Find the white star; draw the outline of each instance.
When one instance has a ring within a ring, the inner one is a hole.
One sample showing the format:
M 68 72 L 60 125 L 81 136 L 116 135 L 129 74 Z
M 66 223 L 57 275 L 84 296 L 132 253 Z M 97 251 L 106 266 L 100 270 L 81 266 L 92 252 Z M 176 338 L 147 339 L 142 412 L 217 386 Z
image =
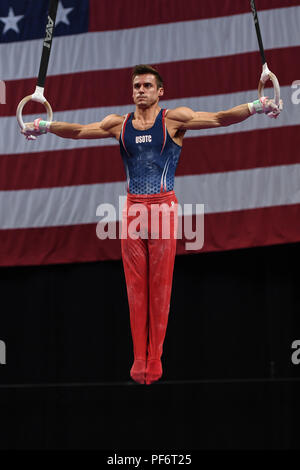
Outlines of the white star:
M 56 20 L 56 26 L 61 22 L 66 24 L 69 25 L 70 23 L 67 17 L 67 15 L 75 8 L 64 8 L 61 1 L 59 1 L 58 6 Z
M 4 34 L 11 29 L 18 33 L 20 33 L 17 23 L 19 21 L 25 16 L 23 15 L 19 15 L 15 16 L 14 13 L 13 9 L 11 6 L 9 9 L 9 12 L 7 17 L 0 17 L 0 21 L 1 21 L 5 24 L 2 34 Z

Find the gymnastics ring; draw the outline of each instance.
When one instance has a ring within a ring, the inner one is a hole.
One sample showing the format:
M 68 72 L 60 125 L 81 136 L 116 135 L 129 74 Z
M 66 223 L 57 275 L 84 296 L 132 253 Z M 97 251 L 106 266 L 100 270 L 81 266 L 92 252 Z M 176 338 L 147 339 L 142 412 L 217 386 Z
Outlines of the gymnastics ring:
M 44 105 L 46 109 L 47 113 L 47 121 L 48 121 L 52 122 L 53 118 L 53 112 L 51 106 L 44 96 L 43 93 L 43 88 L 37 86 L 35 91 L 34 94 L 30 95 L 27 96 L 22 99 L 18 105 L 16 115 L 18 123 L 21 129 L 23 130 L 25 129 L 25 125 L 22 116 L 22 112 L 24 107 L 26 103 L 32 100 L 40 103 Z
M 277 78 L 275 74 L 269 70 L 267 65 L 266 62 L 263 66 L 263 72 L 262 72 L 258 87 L 258 94 L 259 98 L 264 97 L 264 86 L 268 79 L 272 80 L 274 91 L 274 101 L 277 106 L 279 106 L 280 98 L 280 86 Z

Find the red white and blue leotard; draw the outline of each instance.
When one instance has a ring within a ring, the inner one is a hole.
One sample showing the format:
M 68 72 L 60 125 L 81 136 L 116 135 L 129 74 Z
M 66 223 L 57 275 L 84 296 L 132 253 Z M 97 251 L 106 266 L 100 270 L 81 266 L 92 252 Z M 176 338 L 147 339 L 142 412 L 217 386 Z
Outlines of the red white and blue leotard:
M 130 313 L 130 320 L 134 352 L 134 362 L 131 372 L 131 377 L 138 382 L 150 384 L 161 376 L 162 368 L 160 359 L 163 351 L 163 346 L 168 320 L 173 272 L 176 249 L 177 217 L 177 199 L 173 189 L 175 172 L 181 151 L 181 147 L 174 142 L 167 131 L 165 120 L 165 110 L 161 110 L 157 116 L 154 124 L 149 130 L 136 130 L 132 124 L 134 113 L 129 114 L 125 117 L 120 137 L 120 149 L 127 175 L 127 200 L 123 211 L 121 249 L 126 281 Z M 136 218 L 132 213 L 133 206 L 137 205 L 142 205 L 144 217 L 139 224 L 141 230 L 137 237 L 134 223 Z M 158 233 L 153 232 L 158 229 L 153 227 L 151 218 L 152 210 L 156 205 L 162 207 Z M 169 221 L 170 227 L 170 237 L 166 238 L 162 233 L 162 227 L 163 221 Z M 146 232 L 152 235 L 145 237 L 140 234 Z M 133 232 L 129 227 L 133 226 Z
M 132 122 L 134 113 L 127 114 L 125 118 L 120 136 L 120 149 L 127 176 L 128 188 L 129 193 L 134 194 L 155 194 L 165 192 L 172 191 L 174 187 L 174 180 L 176 168 L 180 157 L 181 147 L 172 140 L 167 130 L 165 120 L 165 114 L 166 110 L 162 109 L 157 116 L 154 124 L 150 129 L 144 130 L 138 130 L 133 127 Z

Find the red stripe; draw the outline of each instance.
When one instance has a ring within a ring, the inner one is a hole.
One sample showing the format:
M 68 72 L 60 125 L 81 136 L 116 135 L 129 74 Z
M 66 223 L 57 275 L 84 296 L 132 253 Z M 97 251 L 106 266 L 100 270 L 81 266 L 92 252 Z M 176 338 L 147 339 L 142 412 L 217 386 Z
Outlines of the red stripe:
M 262 66 L 259 52 L 253 52 L 223 57 L 183 61 L 160 64 L 157 67 L 164 79 L 165 87 L 165 94 L 163 99 L 172 99 L 199 96 L 203 96 L 252 90 L 257 89 Z M 59 111 L 121 105 L 132 105 L 131 68 L 111 70 L 93 71 L 81 73 L 52 76 L 48 77 L 45 91 L 45 95 L 53 107 L 54 113 Z M 278 77 L 281 86 L 289 86 L 298 76 L 298 62 L 294 59 L 300 55 L 300 46 L 288 48 L 281 48 L 268 51 L 268 66 Z M 35 90 L 36 78 L 24 80 L 14 80 L 6 82 L 6 104 L 0 105 L 0 116 L 15 116 L 17 106 L 21 99 Z M 29 102 L 23 110 L 23 114 L 35 114 L 40 115 L 44 108 L 39 103 Z M 239 69 L 243 73 L 231 73 Z M 67 88 L 70 93 L 64 93 Z M 116 83 L 123 84 L 116 87 Z
M 66 263 L 94 261 L 112 259 L 121 259 L 120 239 L 100 241 L 96 235 L 96 224 L 61 227 L 51 227 L 34 229 L 0 230 L 0 266 L 7 266 Z M 206 215 L 204 220 L 205 240 L 203 249 L 199 252 L 227 250 L 255 246 L 262 246 L 300 241 L 300 204 L 295 205 L 281 206 L 268 208 Z M 196 253 L 193 251 L 185 252 L 185 243 L 189 240 L 178 240 L 177 249 L 177 254 L 190 253 Z
M 161 154 L 164 148 L 166 135 L 165 132 L 165 124 L 164 120 L 165 116 L 165 109 L 163 109 L 162 114 L 162 120 L 163 136 L 163 144 L 162 149 L 160 153 Z M 163 185 L 164 183 L 162 178 L 160 188 L 160 192 L 163 192 L 164 188 Z
M 166 137 L 165 122 L 165 115 L 166 109 L 163 109 L 162 114 L 162 120 L 163 136 L 163 142 L 162 149 L 160 153 L 161 155 L 162 153 L 163 152 L 166 141 Z
M 209 2 L 194 0 L 158 0 L 144 1 L 141 6 L 141 0 L 90 0 L 90 8 L 89 31 L 102 31 L 122 29 L 165 23 L 203 19 L 246 13 L 251 13 L 249 1 L 216 0 Z M 256 0 L 256 6 L 258 11 L 284 7 L 300 5 L 300 0 L 295 0 Z
M 181 156 L 175 176 L 221 172 L 299 163 L 300 134 L 298 125 L 280 128 L 259 130 L 245 132 L 185 139 Z M 43 188 L 84 184 L 106 183 L 126 180 L 126 175 L 118 146 L 79 148 L 79 149 L 19 155 L 0 155 L 0 190 L 9 190 Z M 268 119 L 263 115 L 261 119 Z
M 125 144 L 124 139 L 125 132 L 127 123 L 129 119 L 130 115 L 131 114 L 128 114 L 124 123 L 122 131 L 122 138 L 121 138 L 123 146 L 127 154 L 128 154 Z
M 74 226 L 52 227 L 23 229 L 7 230 L 0 230 L 0 266 L 30 265 L 80 262 L 120 258 L 120 241 L 116 240 L 100 241 L 96 235 L 96 224 L 87 224 Z
M 4 190 L 44 188 L 82 184 L 92 184 L 97 183 L 122 181 L 125 177 L 125 173 L 118 146 L 114 147 L 101 147 L 81 148 L 74 150 L 55 151 L 20 155 L 4 155 L 0 156 L 0 189 Z
M 176 175 L 203 174 L 232 171 L 283 165 L 295 164 L 300 162 L 299 152 L 300 142 L 300 137 L 299 126 L 288 126 L 274 129 L 264 129 L 245 132 L 194 138 L 189 138 L 184 141 L 184 147 L 181 158 L 179 162 Z M 232 129 L 234 132 L 234 125 Z
M 300 241 L 300 204 L 290 205 L 256 209 L 212 214 L 208 214 L 204 216 L 204 245 L 201 251 L 205 252 L 212 251 L 219 251 L 244 248 L 246 247 L 263 246 Z M 177 254 L 193 253 L 193 251 L 186 251 L 185 246 L 186 240 L 178 240 L 177 250 Z

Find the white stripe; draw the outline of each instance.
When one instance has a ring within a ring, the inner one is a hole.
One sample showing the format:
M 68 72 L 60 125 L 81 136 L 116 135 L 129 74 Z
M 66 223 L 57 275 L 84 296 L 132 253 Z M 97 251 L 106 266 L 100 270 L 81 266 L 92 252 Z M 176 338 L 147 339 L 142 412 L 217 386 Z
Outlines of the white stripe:
M 300 203 L 300 164 L 290 165 L 211 174 L 175 177 L 175 189 L 179 204 L 204 204 L 205 214 L 214 213 Z M 96 210 L 99 204 L 109 203 L 115 207 L 117 220 L 119 220 L 119 196 L 125 195 L 124 182 L 119 182 L 46 189 L 7 191 L 0 191 L 0 227 L 8 229 L 70 225 L 77 224 L 97 223 L 100 219 L 96 215 Z
M 169 160 L 170 160 L 170 156 L 169 156 L 166 161 L 164 167 L 161 178 L 160 188 L 163 188 L 164 190 L 164 185 L 163 187 L 164 181 L 164 177 L 167 165 Z
M 59 226 L 78 224 L 87 224 L 97 221 L 96 210 L 99 204 L 104 203 L 109 203 L 114 205 L 114 207 L 118 207 L 118 196 L 126 194 L 124 182 L 111 183 L 113 184 L 108 183 L 51 188 L 30 190 L 4 191 L 0 191 L 0 225 L 1 229 L 16 228 Z
M 161 152 L 162 155 L 166 142 L 167 138 L 167 129 L 166 122 L 164 119 L 164 140 Z
M 127 164 L 125 160 L 124 162 L 126 173 L 127 188 L 129 188 L 130 180 L 128 165 Z
M 300 203 L 300 164 L 287 165 L 219 173 L 176 177 L 174 190 L 181 205 L 185 204 L 196 203 L 205 205 L 205 213 L 215 213 L 284 205 Z
M 166 179 L 168 170 L 170 163 L 170 156 L 169 159 L 168 163 L 164 177 L 164 189 L 167 190 L 167 186 Z
M 43 135 L 35 141 L 28 141 L 20 134 L 20 130 L 15 117 L 1 117 L 0 122 L 0 135 L 3 136 L 0 141 L 0 154 L 19 154 L 57 150 L 104 146 L 119 145 L 115 139 L 91 139 L 83 140 L 63 139 L 51 134 Z M 281 88 L 281 93 L 284 103 L 284 109 L 278 119 L 271 119 L 264 115 L 253 115 L 241 123 L 230 126 L 212 129 L 187 131 L 186 137 L 190 137 L 225 134 L 262 129 L 296 125 L 300 125 L 300 105 L 293 104 L 291 100 L 292 94 L 295 90 L 287 86 Z M 186 98 L 160 102 L 161 107 L 174 108 L 178 106 L 187 106 L 195 110 L 208 111 L 212 112 L 231 108 L 241 103 L 245 103 L 257 99 L 257 90 L 220 95 Z M 116 113 L 122 115 L 127 114 L 129 106 L 120 106 L 84 109 L 60 112 L 55 113 L 54 119 L 58 121 L 75 122 L 85 124 L 102 120 L 107 114 Z M 24 122 L 32 122 L 37 116 L 28 114 Z M 265 94 L 269 97 L 273 96 L 273 89 L 265 89 Z
M 129 115 L 129 113 L 127 113 L 123 121 L 121 132 L 121 140 L 124 148 L 127 154 L 128 154 L 124 141 L 123 135 L 124 125 L 125 127 L 125 122 L 126 122 Z
M 139 63 L 161 63 L 184 60 L 223 56 L 254 51 L 258 50 L 257 39 L 251 13 L 249 13 L 217 18 L 164 24 L 113 31 L 88 33 L 77 35 L 54 37 L 53 47 L 49 64 L 48 75 L 68 74 L 90 70 L 104 70 L 131 67 Z M 299 29 L 300 19 L 300 7 L 287 7 L 259 12 L 259 19 L 263 37 L 265 49 L 289 47 L 300 45 Z M 37 76 L 43 41 L 39 39 L 24 42 L 4 43 L 0 45 L 0 79 L 5 80 L 13 80 Z

